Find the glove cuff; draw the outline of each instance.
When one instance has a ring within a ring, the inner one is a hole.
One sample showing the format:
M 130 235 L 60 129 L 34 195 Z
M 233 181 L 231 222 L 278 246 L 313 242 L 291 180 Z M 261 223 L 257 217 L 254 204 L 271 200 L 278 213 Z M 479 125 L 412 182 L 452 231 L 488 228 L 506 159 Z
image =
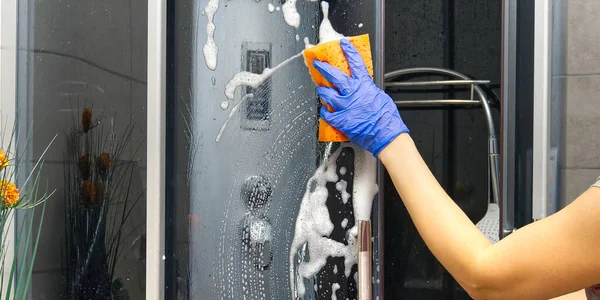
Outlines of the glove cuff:
M 403 126 L 400 130 L 393 134 L 386 136 L 380 141 L 376 144 L 374 148 L 370 151 L 373 155 L 373 156 L 377 158 L 380 152 L 396 138 L 403 133 L 405 133 L 410 134 L 410 130 L 405 126 Z

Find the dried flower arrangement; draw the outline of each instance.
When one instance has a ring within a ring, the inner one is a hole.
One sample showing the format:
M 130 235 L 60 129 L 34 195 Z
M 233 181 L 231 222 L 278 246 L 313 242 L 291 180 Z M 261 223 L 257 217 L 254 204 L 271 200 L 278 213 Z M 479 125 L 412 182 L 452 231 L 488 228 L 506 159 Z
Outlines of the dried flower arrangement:
M 119 135 L 113 121 L 109 126 L 101 123 L 102 115 L 94 120 L 92 108 L 84 108 L 78 121 L 74 116 L 69 129 L 65 157 L 65 239 L 63 252 L 65 289 L 63 297 L 67 299 L 106 300 L 116 299 L 123 300 L 130 298 L 122 280 L 117 277 L 115 271 L 124 249 L 130 248 L 124 246 L 124 226 L 143 196 L 145 192 L 135 193 L 131 187 L 135 171 L 135 163 L 125 158 L 126 151 L 130 151 L 133 158 L 140 151 L 141 143 L 135 147 L 131 147 L 132 139 L 133 125 L 129 123 Z

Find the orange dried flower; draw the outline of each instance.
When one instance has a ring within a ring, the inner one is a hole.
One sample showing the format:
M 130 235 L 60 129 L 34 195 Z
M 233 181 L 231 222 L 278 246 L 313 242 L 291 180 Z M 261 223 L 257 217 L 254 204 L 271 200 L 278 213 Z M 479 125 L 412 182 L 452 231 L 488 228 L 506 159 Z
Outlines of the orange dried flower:
M 101 172 L 106 173 L 108 170 L 113 168 L 114 164 L 114 162 L 109 153 L 105 152 L 103 152 L 98 156 L 97 161 L 97 165 Z
M 92 125 L 92 112 L 90 108 L 85 108 L 82 113 L 82 119 L 81 119 L 83 130 L 84 132 L 88 132 L 91 129 Z
M 0 150 L 0 170 L 1 170 L 7 167 L 9 163 L 8 154 L 6 154 L 1 148 Z
M 0 182 L 0 198 L 2 198 L 2 202 L 5 207 L 13 207 L 17 205 L 19 198 L 19 192 L 14 183 L 4 179 L 3 178 Z
M 96 191 L 95 186 L 93 182 L 89 180 L 87 180 L 83 182 L 83 183 L 81 191 L 82 199 L 82 204 L 86 205 L 90 205 L 94 203 L 96 200 Z

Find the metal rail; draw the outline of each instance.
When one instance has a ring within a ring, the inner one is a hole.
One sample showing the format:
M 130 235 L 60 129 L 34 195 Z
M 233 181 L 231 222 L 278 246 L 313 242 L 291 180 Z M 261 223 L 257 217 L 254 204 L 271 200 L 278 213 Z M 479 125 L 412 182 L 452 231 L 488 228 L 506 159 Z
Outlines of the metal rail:
M 395 101 L 398 107 L 467 107 L 475 105 L 479 105 L 484 111 L 488 129 L 488 153 L 491 182 L 492 198 L 492 202 L 499 204 L 499 161 L 497 140 L 489 103 L 485 94 L 479 85 L 489 83 L 489 80 L 474 80 L 465 75 L 452 70 L 439 68 L 424 67 L 420 68 L 411 68 L 396 70 L 385 74 L 385 86 L 390 88 L 401 87 L 448 85 L 471 85 L 471 99 L 467 100 L 453 99 L 419 100 Z M 408 75 L 427 75 L 433 74 L 449 76 L 458 79 L 454 80 L 440 80 L 409 82 L 392 82 L 397 78 Z M 475 93 L 479 99 L 474 98 Z
M 438 80 L 436 81 L 428 81 L 394 82 L 386 82 L 385 85 L 386 88 L 396 87 L 415 86 L 421 86 L 452 85 L 463 85 L 484 84 L 488 84 L 491 82 L 488 80 Z
M 464 107 L 475 106 L 479 106 L 481 105 L 480 101 L 476 100 L 447 99 L 443 99 L 441 100 L 404 100 L 394 101 L 398 107 L 438 107 L 457 106 Z

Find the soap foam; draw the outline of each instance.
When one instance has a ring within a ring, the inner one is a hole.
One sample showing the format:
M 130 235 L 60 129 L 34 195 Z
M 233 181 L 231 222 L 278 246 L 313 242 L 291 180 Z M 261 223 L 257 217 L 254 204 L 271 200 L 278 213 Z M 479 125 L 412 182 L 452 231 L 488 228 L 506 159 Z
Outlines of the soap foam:
M 348 219 L 346 218 L 344 218 L 341 223 L 342 228 L 346 229 L 345 228 L 347 227 L 348 223 Z
M 271 3 L 269 3 L 268 6 L 268 11 L 271 13 L 275 11 L 275 6 Z
M 223 110 L 227 110 L 229 106 L 229 102 L 226 100 L 225 100 L 221 102 L 221 109 Z
M 350 197 L 350 193 L 347 192 L 347 185 L 348 185 L 347 181 L 343 180 L 340 180 L 340 181 L 336 183 L 336 190 L 340 192 L 341 192 L 342 201 L 345 205 L 347 203 Z
M 304 39 L 305 49 L 307 49 L 314 46 L 315 45 L 310 44 L 310 42 L 308 37 L 304 37 Z
M 332 292 L 331 299 L 333 300 L 337 300 L 336 292 L 340 289 L 340 285 L 337 283 L 333 283 L 332 286 Z
M 222 136 L 228 124 L 237 111 L 239 107 L 246 99 L 252 98 L 255 96 L 251 93 L 245 95 L 239 103 L 233 107 L 229 114 L 227 118 L 221 127 L 219 132 L 216 138 L 216 143 L 219 143 Z
M 297 28 L 299 27 L 300 23 L 300 16 L 296 8 L 296 4 L 297 0 L 286 0 L 286 1 L 282 6 L 283 13 L 285 22 L 290 26 Z
M 301 52 L 284 61 L 272 69 L 266 67 L 261 74 L 257 74 L 248 72 L 238 72 L 227 84 L 225 90 L 225 94 L 228 99 L 233 100 L 235 91 L 240 86 L 249 86 L 256 89 L 259 86 L 276 71 L 294 59 L 301 56 L 303 52 Z M 334 30 L 328 18 L 329 10 L 329 5 L 326 1 L 321 2 L 321 7 L 323 12 L 324 18 L 319 28 L 319 43 L 323 43 L 329 41 L 343 38 L 345 37 Z M 284 14 L 287 9 L 289 15 L 292 6 L 294 12 L 296 0 L 287 0 L 283 6 L 284 8 Z M 305 47 L 307 48 L 311 46 L 306 36 L 304 39 Z M 216 55 L 215 53 L 214 65 L 216 68 Z M 210 0 L 212 1 L 216 1 L 218 8 L 218 0 Z M 208 16 L 209 11 L 208 8 L 206 11 Z M 209 19 L 212 20 L 212 16 L 209 15 Z M 298 34 L 295 38 L 299 39 Z
M 306 191 L 302 200 L 296 221 L 294 236 L 290 251 L 290 284 L 292 288 L 292 293 L 297 292 L 299 297 L 303 297 L 305 292 L 304 279 L 312 278 L 326 265 L 328 257 L 344 257 L 345 269 L 345 274 L 348 278 L 352 267 L 357 261 L 357 251 L 356 246 L 358 229 L 354 227 L 350 230 L 347 241 L 348 245 L 333 240 L 327 237 L 332 233 L 334 226 L 330 219 L 329 213 L 326 203 L 328 196 L 328 190 L 326 186 L 327 182 L 336 182 L 338 179 L 335 162 L 341 150 L 339 148 L 328 161 L 319 166 L 306 185 Z M 303 248 L 308 248 L 309 261 L 301 261 L 298 266 L 296 275 L 294 272 L 294 259 L 298 251 Z
M 304 279 L 314 277 L 325 265 L 328 257 L 344 257 L 345 271 L 345 276 L 349 277 L 352 266 L 357 263 L 358 250 L 356 246 L 358 235 L 358 229 L 356 225 L 347 231 L 347 245 L 338 242 L 327 238 L 333 230 L 333 224 L 330 219 L 326 203 L 328 197 L 327 182 L 335 182 L 336 189 L 342 193 L 342 201 L 345 205 L 351 196 L 347 191 L 347 181 L 337 179 L 335 162 L 341 151 L 342 146 L 332 155 L 328 161 L 322 164 L 308 182 L 305 194 L 302 200 L 296 221 L 294 236 L 290 251 L 290 283 L 293 298 L 303 297 L 305 292 Z M 353 177 L 353 212 L 356 220 L 370 220 L 373 199 L 377 193 L 376 174 L 376 160 L 368 151 L 352 145 L 355 153 L 355 159 Z M 319 28 L 319 44 L 341 39 L 345 37 L 334 29 L 329 19 L 329 3 L 322 1 L 321 6 L 324 18 Z M 300 261 L 298 267 L 297 274 L 294 274 L 294 259 L 299 250 L 308 248 L 309 261 Z M 332 299 L 337 299 L 335 293 L 340 286 L 335 282 L 332 286 Z M 345 230 L 349 222 L 346 217 L 341 224 Z M 308 38 L 304 38 L 305 48 L 311 47 Z M 343 166 L 340 170 L 340 175 L 345 175 L 347 171 Z M 296 1 L 288 0 L 286 4 L 295 4 Z M 333 272 L 337 273 L 337 266 Z M 310 190 L 313 184 L 315 189 Z
M 218 48 L 214 40 L 214 33 L 216 28 L 213 22 L 213 18 L 219 6 L 219 0 L 209 0 L 204 10 L 205 15 L 207 16 L 208 22 L 206 27 L 207 37 L 205 44 L 203 48 L 203 53 L 207 67 L 211 70 L 215 71 L 217 64 Z
M 319 30 L 319 44 L 324 43 L 335 40 L 338 40 L 344 38 L 344 36 L 336 31 L 333 27 L 329 19 L 329 3 L 322 0 L 321 5 L 323 15 L 323 19 L 320 25 Z
M 296 58 L 300 57 L 303 53 L 299 53 L 284 61 L 273 68 L 265 68 L 261 74 L 257 74 L 249 72 L 240 72 L 234 75 L 234 76 L 227 84 L 225 88 L 225 94 L 228 99 L 233 100 L 235 91 L 239 86 L 249 86 L 253 88 L 257 88 L 259 86 L 270 76 L 279 69 L 287 64 Z
M 355 156 L 355 164 L 353 188 L 353 205 L 354 215 L 356 220 L 370 220 L 373 199 L 377 193 L 378 187 L 376 183 L 376 172 L 377 162 L 374 156 L 364 149 L 354 146 Z

